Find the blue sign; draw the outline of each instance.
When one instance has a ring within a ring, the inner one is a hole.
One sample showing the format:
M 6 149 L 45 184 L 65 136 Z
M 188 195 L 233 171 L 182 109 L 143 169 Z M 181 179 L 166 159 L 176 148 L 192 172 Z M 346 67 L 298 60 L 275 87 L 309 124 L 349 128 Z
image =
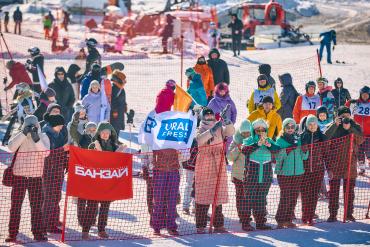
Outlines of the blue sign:
M 156 127 L 157 123 L 156 123 L 155 119 L 151 118 L 152 117 L 147 117 L 144 128 L 144 132 L 149 133 L 151 133 L 152 128 Z
M 178 118 L 180 119 L 176 119 L 162 120 L 160 129 L 157 138 L 158 140 L 162 140 L 178 142 L 183 142 L 187 144 L 192 131 L 193 123 L 190 119 Z

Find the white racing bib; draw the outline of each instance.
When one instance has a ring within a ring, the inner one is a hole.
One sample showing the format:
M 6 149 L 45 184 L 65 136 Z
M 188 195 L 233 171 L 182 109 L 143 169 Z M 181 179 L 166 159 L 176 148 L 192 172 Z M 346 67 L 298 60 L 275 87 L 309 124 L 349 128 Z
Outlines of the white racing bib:
M 272 88 L 271 88 L 267 90 L 260 90 L 256 89 L 254 92 L 254 101 L 255 105 L 257 105 L 261 103 L 262 103 L 262 101 L 265 96 L 269 96 L 272 97 L 272 98 L 274 102 L 274 96 L 275 90 Z
M 320 96 L 316 94 L 317 95 L 315 95 L 311 97 L 306 96 L 308 95 L 303 95 L 302 98 L 302 110 L 317 110 L 318 107 L 322 105 L 321 104 Z
M 352 113 L 353 115 L 370 116 L 370 104 L 369 102 L 367 103 L 363 103 L 355 104 L 355 107 L 354 105 Z

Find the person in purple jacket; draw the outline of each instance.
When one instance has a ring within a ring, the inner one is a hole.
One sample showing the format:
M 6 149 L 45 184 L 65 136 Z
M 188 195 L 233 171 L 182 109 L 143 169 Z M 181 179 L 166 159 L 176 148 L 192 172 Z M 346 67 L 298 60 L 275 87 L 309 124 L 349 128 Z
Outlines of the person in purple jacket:
M 233 124 L 237 123 L 236 122 L 237 114 L 237 110 L 234 102 L 231 98 L 229 94 L 229 88 L 227 84 L 225 83 L 219 83 L 215 88 L 214 94 L 214 98 L 210 101 L 207 107 L 211 109 L 212 109 L 215 114 L 217 120 L 218 120 L 222 117 L 220 115 L 223 109 L 229 104 L 230 106 L 227 111 L 226 114 L 227 118 L 230 119 Z M 232 137 L 228 137 L 230 138 L 227 138 L 227 143 L 226 150 L 228 150 L 228 148 L 232 141 Z

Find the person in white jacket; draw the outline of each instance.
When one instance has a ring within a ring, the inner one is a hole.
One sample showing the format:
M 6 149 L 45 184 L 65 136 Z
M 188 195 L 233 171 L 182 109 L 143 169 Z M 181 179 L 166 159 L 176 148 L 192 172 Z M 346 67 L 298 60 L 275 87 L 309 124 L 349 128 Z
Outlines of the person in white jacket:
M 28 192 L 31 210 L 31 229 L 34 236 L 34 240 L 39 241 L 46 241 L 47 239 L 43 233 L 42 220 L 42 180 L 44 165 L 44 160 L 48 153 L 50 146 L 49 139 L 46 134 L 41 132 L 37 117 L 33 115 L 28 115 L 25 118 L 20 132 L 14 134 L 9 141 L 8 147 L 10 151 L 14 153 L 13 164 L 13 173 L 14 177 L 11 195 L 11 204 L 9 224 L 9 235 L 5 242 L 16 242 L 16 238 L 19 231 L 22 205 L 27 190 Z
M 217 27 L 217 26 L 214 22 L 210 22 L 210 28 L 208 32 L 208 42 L 209 48 L 210 50 L 214 48 L 219 48 L 219 43 L 221 35 L 221 33 Z

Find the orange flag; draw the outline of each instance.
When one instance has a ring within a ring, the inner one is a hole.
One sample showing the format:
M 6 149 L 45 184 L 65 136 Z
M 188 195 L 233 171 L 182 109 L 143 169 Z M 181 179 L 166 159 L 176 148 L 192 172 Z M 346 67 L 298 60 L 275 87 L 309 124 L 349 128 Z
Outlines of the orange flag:
M 174 103 L 173 107 L 174 111 L 187 112 L 188 112 L 189 109 L 191 104 L 193 101 L 192 97 L 185 91 L 179 86 L 177 84 L 176 87 Z

